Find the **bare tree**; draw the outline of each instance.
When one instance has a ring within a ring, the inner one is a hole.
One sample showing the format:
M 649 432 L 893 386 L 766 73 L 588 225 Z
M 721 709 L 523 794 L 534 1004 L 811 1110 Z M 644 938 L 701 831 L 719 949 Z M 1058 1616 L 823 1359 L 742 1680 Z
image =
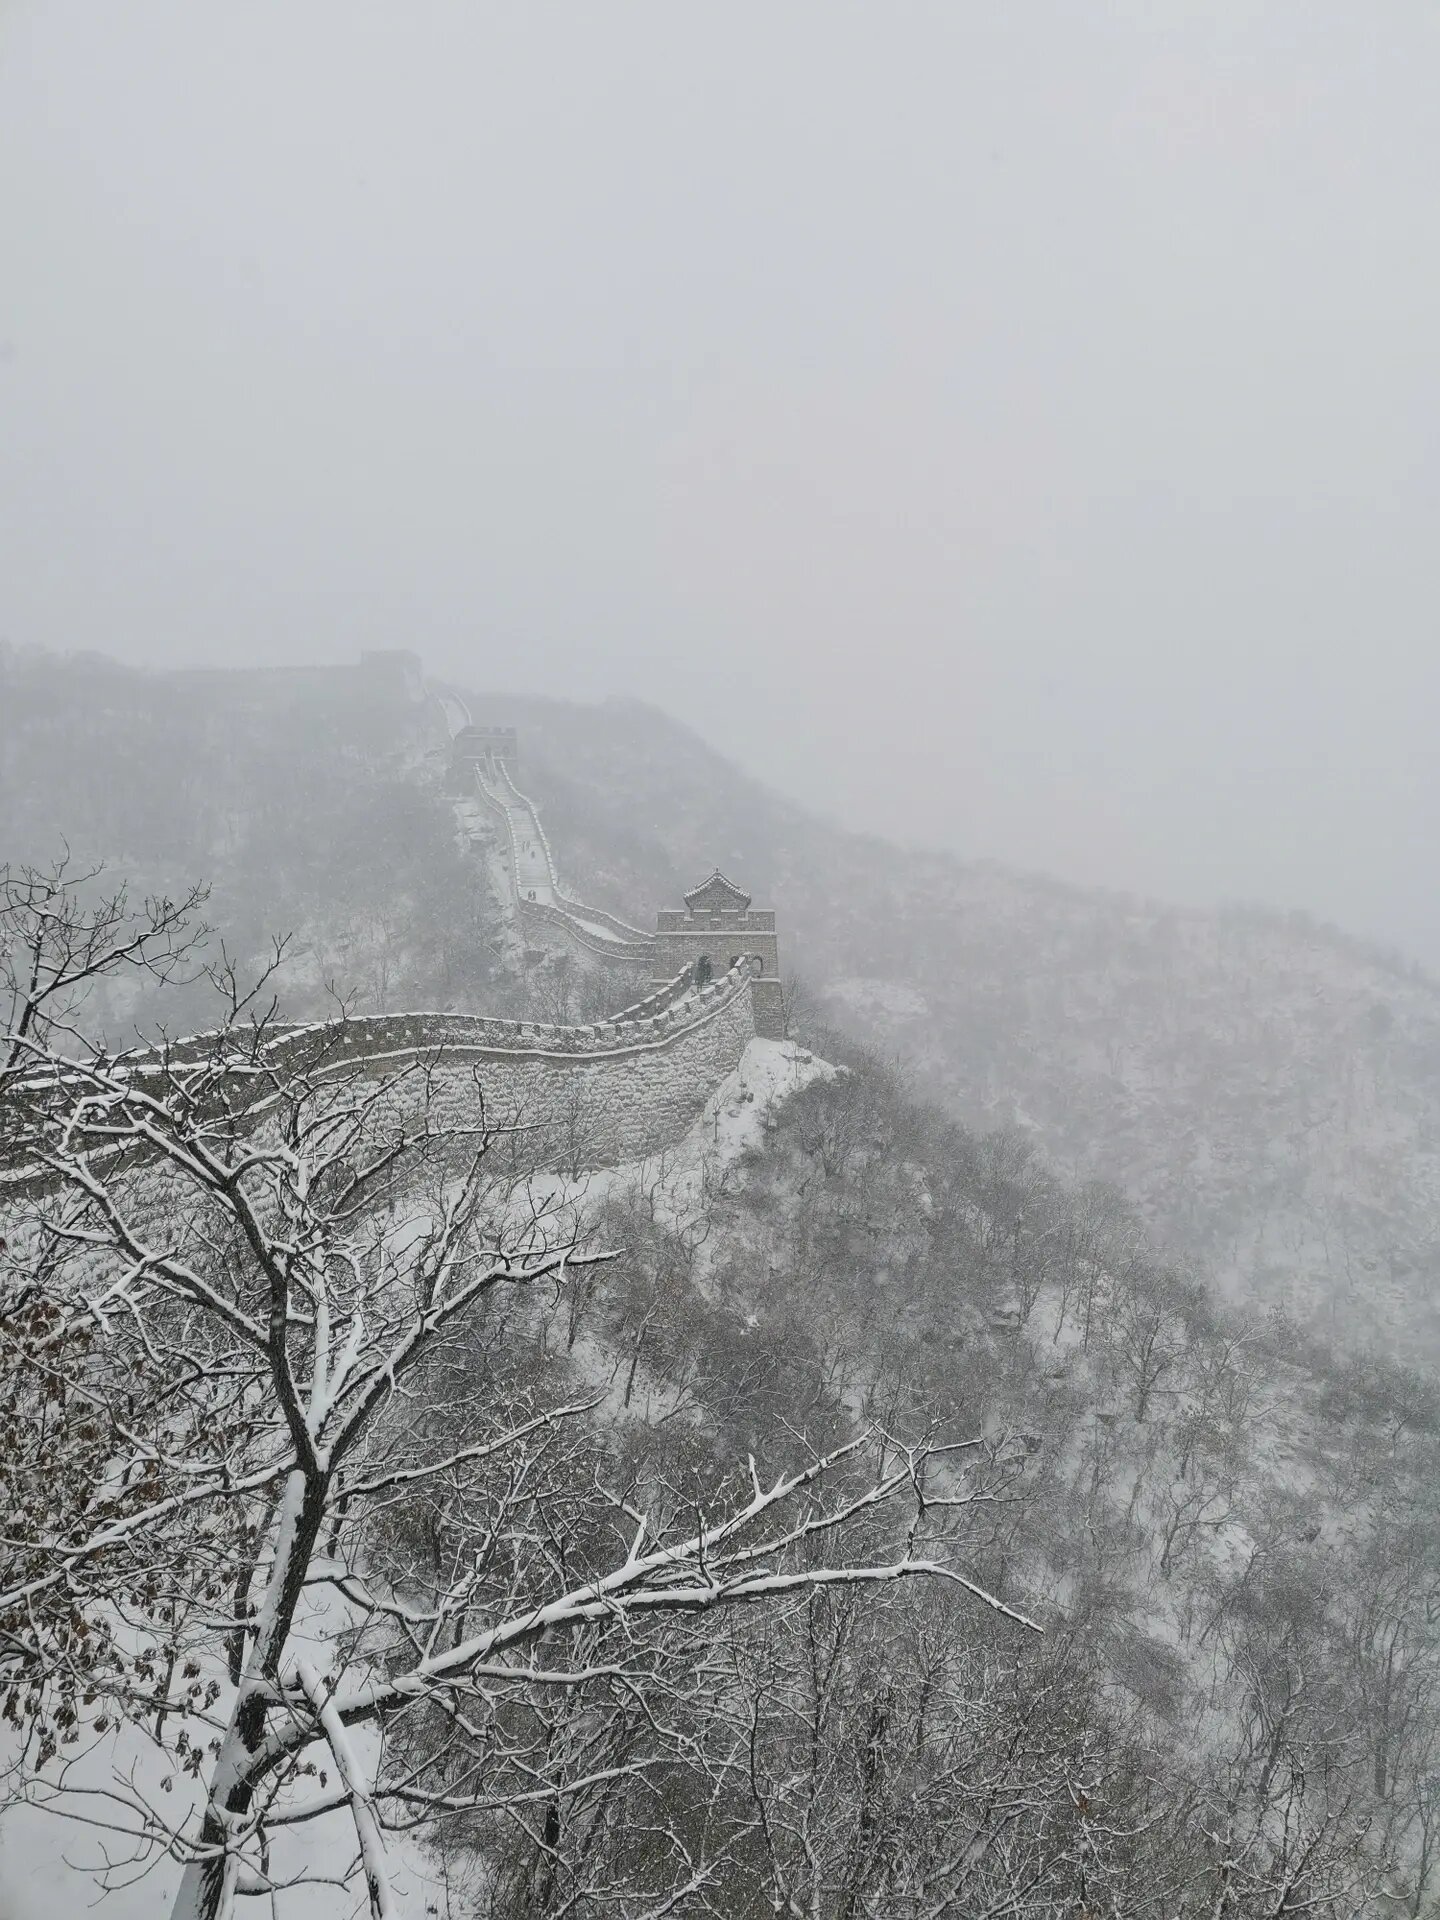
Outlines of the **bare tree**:
M 353 1879 L 376 1917 L 393 1912 L 384 1833 L 393 1824 L 536 1814 L 538 1850 L 553 1862 L 576 1809 L 661 1765 L 678 1741 L 669 1713 L 690 1683 L 659 1624 L 811 1591 L 941 1575 L 1010 1613 L 946 1563 L 944 1541 L 972 1494 L 952 1476 L 949 1449 L 868 1432 L 723 1487 L 615 1487 L 585 1425 L 599 1390 L 559 1396 L 515 1364 L 524 1306 L 608 1258 L 491 1155 L 507 1130 L 485 1107 L 483 1086 L 439 1052 L 373 1063 L 347 1020 L 290 1033 L 222 961 L 223 1019 L 206 1037 L 116 1059 L 59 1019 L 18 1021 L 3 1041 L 13 1060 L 2 1310 L 15 1486 L 0 1604 L 6 1712 L 26 1725 L 34 1781 L 56 1780 L 75 1747 L 116 1718 L 204 1787 L 196 1819 L 174 1819 L 138 1773 L 117 1773 L 88 1811 L 183 1862 L 174 1920 L 228 1920 L 237 1897 L 277 1885 L 271 1844 L 290 1827 L 342 1811 L 354 1830 Z M 169 909 L 146 918 L 161 975 L 185 952 Z M 120 965 L 134 949 L 117 923 L 108 948 Z M 860 1526 L 866 1551 L 848 1558 L 843 1543 Z
M 124 885 L 106 886 L 103 867 L 76 868 L 67 853 L 50 867 L 0 865 L 0 1099 L 14 1078 L 30 1070 L 35 1060 L 73 1044 L 88 1052 L 99 1038 L 92 1018 L 83 1035 L 74 1024 L 97 985 L 124 980 L 151 985 L 169 983 L 197 971 L 198 916 L 208 890 L 196 885 L 176 899 L 154 895 L 135 905 Z

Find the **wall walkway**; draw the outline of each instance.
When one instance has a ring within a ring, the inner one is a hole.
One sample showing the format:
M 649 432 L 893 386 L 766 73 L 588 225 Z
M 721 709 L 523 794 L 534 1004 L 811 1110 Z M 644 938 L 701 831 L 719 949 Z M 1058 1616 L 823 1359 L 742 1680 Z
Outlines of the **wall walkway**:
M 600 908 L 586 905 L 564 891 L 538 808 L 520 789 L 503 760 L 489 765 L 478 759 L 472 762 L 475 796 L 503 829 L 508 847 L 508 868 L 518 924 L 538 944 L 576 950 L 603 963 L 626 967 L 653 966 L 655 937 Z M 459 696 L 445 692 L 437 697 L 451 740 L 473 725 L 468 707 Z

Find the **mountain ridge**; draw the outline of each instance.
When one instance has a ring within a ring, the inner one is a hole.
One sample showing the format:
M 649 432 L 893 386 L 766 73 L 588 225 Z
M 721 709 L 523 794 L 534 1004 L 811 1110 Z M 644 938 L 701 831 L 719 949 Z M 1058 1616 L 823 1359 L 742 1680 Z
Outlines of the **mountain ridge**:
M 657 905 L 712 853 L 779 908 L 785 970 L 803 978 L 830 1016 L 905 1062 L 922 1086 L 971 1125 L 1018 1127 L 1068 1176 L 1116 1183 L 1170 1245 L 1216 1277 L 1229 1296 L 1284 1307 L 1337 1337 L 1440 1350 L 1440 988 L 1417 966 L 1293 911 L 1179 908 L 853 834 L 767 792 L 685 731 L 639 703 L 598 711 L 497 697 L 492 704 L 523 729 L 529 787 L 586 896 Z
M 1295 913 L 1169 906 L 852 832 L 769 790 L 648 701 L 582 702 L 466 692 L 475 716 L 519 727 L 525 790 L 540 804 L 564 879 L 585 898 L 642 924 L 718 864 L 778 913 L 784 974 L 820 1014 L 902 1061 L 917 1086 L 972 1126 L 1014 1129 L 1067 1176 L 1120 1187 L 1160 1238 L 1236 1300 L 1283 1307 L 1329 1337 L 1440 1354 L 1440 989 L 1418 967 Z M 334 978 L 369 1012 L 425 1004 L 494 1014 L 524 1013 L 538 982 L 522 975 L 492 879 L 454 831 L 442 717 L 382 679 L 339 668 L 301 674 L 145 672 L 12 653 L 1 666 L 0 796 L 16 853 L 46 851 L 63 823 L 79 858 L 104 857 L 145 885 L 212 876 L 214 917 L 244 950 L 278 925 L 295 927 L 301 1002 Z M 583 980 L 563 987 L 566 1003 L 583 1001 Z

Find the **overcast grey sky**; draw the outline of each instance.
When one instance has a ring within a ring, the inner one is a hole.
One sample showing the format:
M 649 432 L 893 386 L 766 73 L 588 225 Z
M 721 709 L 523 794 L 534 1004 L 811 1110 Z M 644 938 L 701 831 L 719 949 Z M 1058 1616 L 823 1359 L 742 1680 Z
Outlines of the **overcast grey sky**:
M 434 668 L 480 685 L 652 697 L 771 781 L 849 821 L 1118 887 L 1302 905 L 1440 960 L 1435 848 L 1440 828 L 1440 9 L 1433 0 L 996 0 L 549 4 L 544 0 L 0 0 L 0 632 L 15 642 L 107 649 L 133 661 L 348 659 L 361 645 L 413 645 Z

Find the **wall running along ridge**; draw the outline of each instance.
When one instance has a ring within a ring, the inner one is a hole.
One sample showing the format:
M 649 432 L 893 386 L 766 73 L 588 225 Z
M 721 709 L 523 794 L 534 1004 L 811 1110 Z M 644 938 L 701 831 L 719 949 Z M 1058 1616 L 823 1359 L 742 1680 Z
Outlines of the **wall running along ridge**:
M 228 1036 L 199 1034 L 160 1050 L 135 1050 L 109 1063 L 141 1082 L 199 1076 L 219 1105 L 229 1105 L 229 1087 L 245 1077 L 278 1090 L 249 1109 L 258 1123 L 286 1086 L 399 1076 L 392 1094 L 397 1109 L 424 1097 L 435 1123 L 464 1129 L 521 1127 L 524 1159 L 533 1166 L 579 1170 L 640 1158 L 677 1143 L 699 1116 L 716 1087 L 738 1066 L 749 1040 L 772 1026 L 766 993 L 779 983 L 758 977 L 762 962 L 746 953 L 722 975 L 697 987 L 692 963 L 652 993 L 604 1022 L 574 1027 L 438 1013 L 373 1016 L 289 1027 L 257 1043 L 252 1055 Z M 475 762 L 475 787 L 488 809 L 505 821 L 519 921 L 611 965 L 653 967 L 662 943 L 606 912 L 573 900 L 560 889 L 552 852 L 536 811 L 498 760 L 487 779 Z M 84 1078 L 58 1071 L 17 1088 L 40 1107 L 51 1107 Z M 529 867 L 550 900 L 524 898 L 516 814 L 525 822 Z M 468 710 L 457 696 L 444 695 L 439 701 L 451 734 L 471 725 Z M 12 1193 L 46 1179 L 37 1169 L 21 1167 L 0 1180 Z M 374 665 L 405 670 L 408 694 L 414 699 L 412 656 L 381 656 Z
M 377 1062 L 444 1046 L 443 1073 L 455 1083 L 454 1098 L 473 1109 L 478 1085 L 490 1120 L 520 1118 L 566 1163 L 600 1165 L 642 1155 L 678 1141 L 699 1114 L 714 1088 L 737 1066 L 750 1037 L 784 1032 L 778 979 L 756 976 L 778 973 L 773 914 L 753 916 L 756 948 L 769 948 L 770 967 L 748 952 L 729 966 L 734 949 L 710 955 L 715 978 L 697 989 L 694 953 L 671 953 L 667 942 L 566 893 L 539 810 L 519 787 L 512 771 L 519 744 L 513 727 L 476 726 L 464 698 L 449 691 L 432 693 L 448 734 L 463 794 L 474 797 L 502 830 L 517 927 L 528 944 L 570 952 L 607 966 L 644 970 L 668 983 L 609 1022 L 576 1028 L 422 1015 L 350 1022 L 345 1044 Z M 577 1133 L 589 1135 L 588 1161 L 577 1158 Z
M 476 1086 L 480 1088 L 487 1123 L 517 1124 L 530 1130 L 521 1157 L 537 1156 L 538 1164 L 575 1171 L 637 1159 L 676 1144 L 698 1118 L 714 1089 L 736 1068 L 755 1031 L 752 973 L 748 961 L 715 988 L 708 987 L 655 1019 L 652 1039 L 631 1038 L 603 1050 L 555 1051 L 546 1046 L 510 1053 L 491 1048 L 446 1048 L 432 1079 L 436 1118 L 457 1125 L 476 1125 Z M 551 1028 L 546 1041 L 574 1030 Z
M 517 918 L 522 930 L 533 936 L 536 944 L 559 945 L 610 965 L 633 967 L 653 964 L 654 938 L 602 909 L 591 907 L 566 895 L 560 884 L 552 850 L 536 807 L 519 789 L 502 761 L 494 778 L 488 778 L 479 760 L 473 764 L 475 791 L 489 812 L 504 826 L 509 849 L 509 869 Z M 522 874 L 521 829 L 516 826 L 519 814 L 543 864 L 538 892 L 548 892 L 551 898 L 531 898 Z
M 520 1128 L 516 1154 L 528 1165 L 577 1171 L 641 1158 L 678 1142 L 702 1111 L 713 1090 L 736 1068 L 755 1031 L 753 962 L 747 957 L 722 979 L 697 988 L 688 972 L 610 1020 L 576 1028 L 432 1012 L 364 1017 L 285 1029 L 245 1062 L 231 1049 L 224 1077 L 249 1072 L 260 1087 L 396 1078 L 390 1100 L 399 1112 L 424 1098 L 436 1126 Z M 219 1035 L 200 1035 L 174 1045 L 163 1054 L 135 1052 L 112 1063 L 141 1081 L 202 1070 L 221 1042 Z M 65 1076 L 39 1078 L 26 1090 L 43 1105 L 64 1095 Z M 36 1178 L 19 1170 L 4 1183 L 18 1191 Z M 472 1147 L 463 1140 L 450 1157 L 464 1161 Z M 273 1101 L 261 1092 L 257 1116 Z
M 474 1127 L 481 1122 L 526 1128 L 526 1157 L 541 1165 L 590 1168 L 636 1159 L 676 1143 L 699 1116 L 715 1087 L 735 1069 L 755 1031 L 753 962 L 747 956 L 721 980 L 698 988 L 684 975 L 613 1020 L 576 1028 L 455 1016 L 402 1015 L 347 1022 L 342 1037 L 345 1053 L 326 1052 L 324 1071 L 379 1077 L 415 1061 L 423 1064 L 436 1119 L 447 1125 Z M 298 1033 L 289 1044 L 304 1046 Z

